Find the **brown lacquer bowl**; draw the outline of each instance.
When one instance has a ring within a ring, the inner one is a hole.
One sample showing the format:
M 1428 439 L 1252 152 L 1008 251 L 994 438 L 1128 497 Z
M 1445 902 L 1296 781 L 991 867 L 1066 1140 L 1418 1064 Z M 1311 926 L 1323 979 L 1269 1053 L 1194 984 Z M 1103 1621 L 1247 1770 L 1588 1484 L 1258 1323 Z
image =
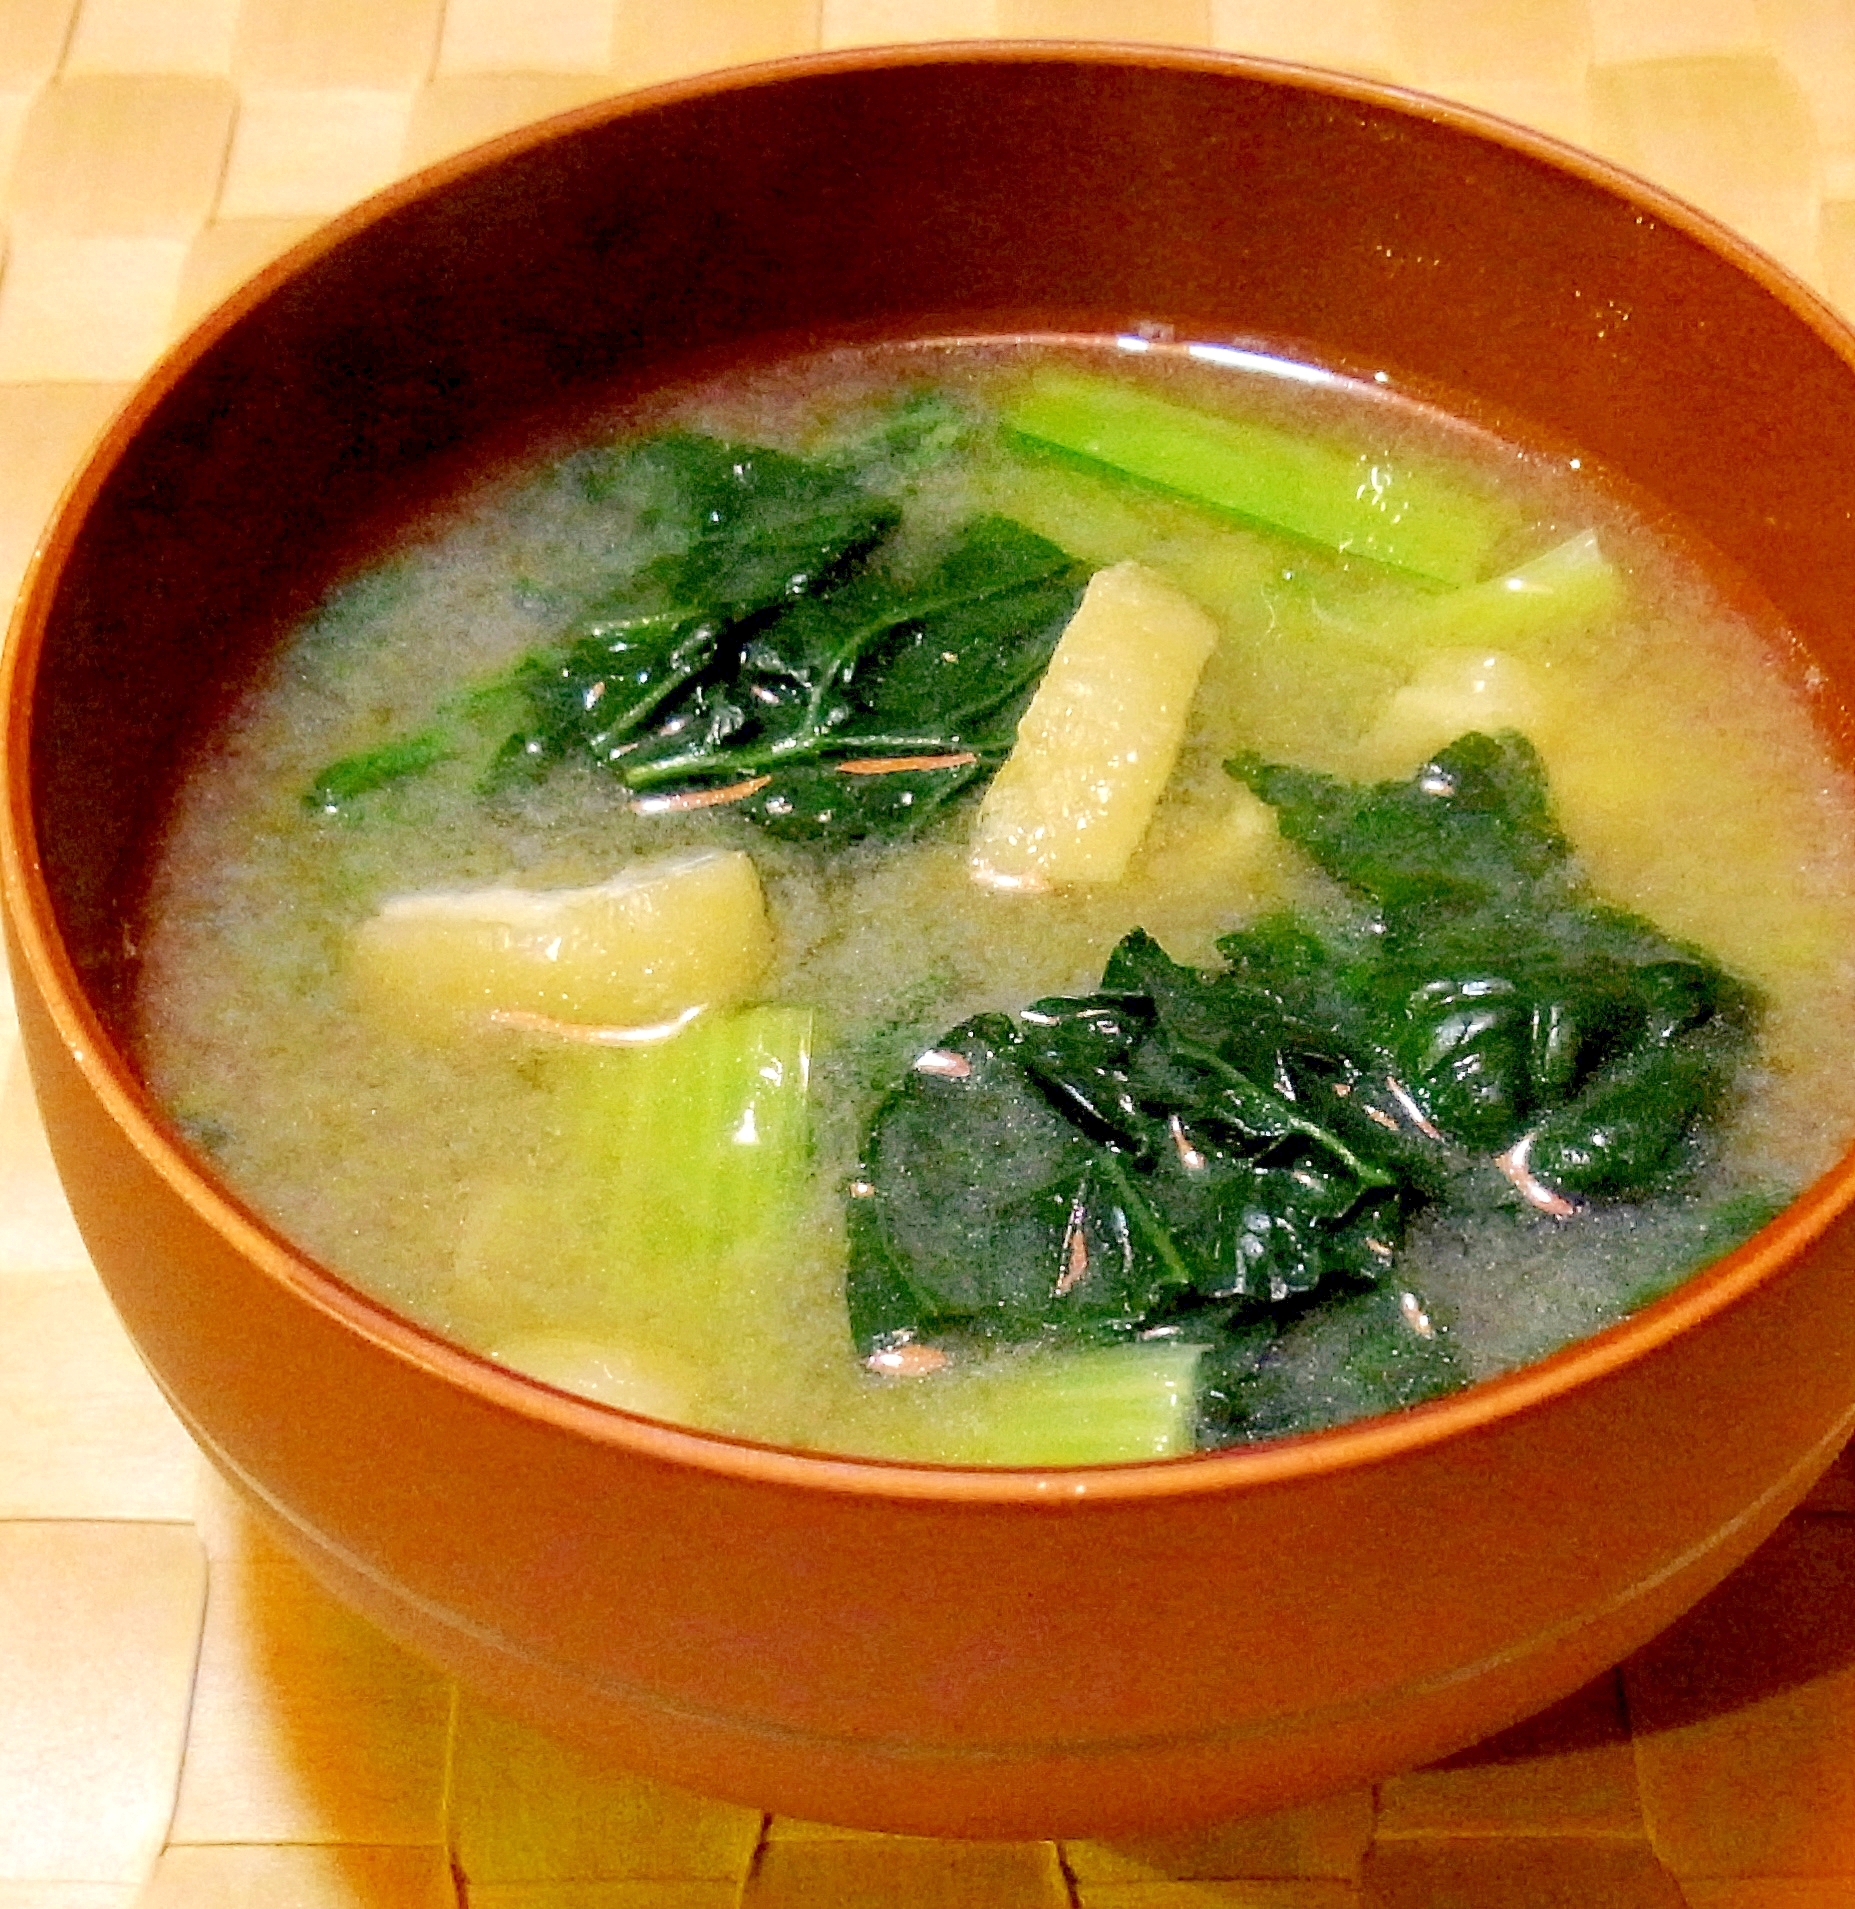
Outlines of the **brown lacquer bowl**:
M 1801 287 L 1691 212 L 1576 155 L 1459 110 L 1338 78 L 1170 52 L 987 48 L 834 56 L 630 96 L 512 137 L 393 189 L 297 250 L 203 326 L 140 389 L 76 484 L 39 555 L 8 659 L 4 889 L 23 1035 L 52 1143 L 83 1235 L 150 1370 L 216 1465 L 337 1594 L 507 1707 L 642 1771 L 807 1818 L 983 1836 L 1132 1831 L 1285 1804 L 1449 1751 L 1561 1695 L 1651 1636 L 1747 1555 L 1800 1497 L 1855 1424 L 1848 1161 L 1751 1242 L 1642 1314 L 1537 1366 L 1418 1410 L 1276 1445 L 1118 1469 L 986 1472 L 827 1460 L 687 1432 L 564 1395 L 458 1350 L 330 1276 L 234 1201 L 151 1102 L 124 1058 L 125 922 L 177 740 L 245 657 L 295 580 L 469 452 L 574 398 L 699 353 L 843 336 L 1125 331 L 1158 321 L 1200 340 L 1271 340 L 1437 392 L 1591 455 L 1708 539 L 1796 628 L 1837 703 L 1855 707 L 1855 338 Z

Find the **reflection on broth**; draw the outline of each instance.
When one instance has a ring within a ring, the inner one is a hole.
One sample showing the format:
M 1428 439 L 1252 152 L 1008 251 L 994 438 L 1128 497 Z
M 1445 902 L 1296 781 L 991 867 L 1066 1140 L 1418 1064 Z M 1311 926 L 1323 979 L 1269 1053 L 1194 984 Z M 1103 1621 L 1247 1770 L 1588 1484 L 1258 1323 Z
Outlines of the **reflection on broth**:
M 1254 354 L 921 346 L 823 354 L 660 394 L 590 428 L 579 447 L 483 482 L 321 603 L 201 753 L 177 800 L 144 924 L 139 1057 L 154 1088 L 236 1188 L 324 1261 L 434 1329 L 555 1383 L 648 1414 L 798 1447 L 978 1464 L 1107 1462 L 1282 1435 L 1410 1404 L 1534 1358 L 1625 1315 L 1752 1230 L 1828 1164 L 1855 1124 L 1851 789 L 1809 717 L 1782 630 L 1757 627 L 1585 475 L 1344 379 L 1273 377 Z

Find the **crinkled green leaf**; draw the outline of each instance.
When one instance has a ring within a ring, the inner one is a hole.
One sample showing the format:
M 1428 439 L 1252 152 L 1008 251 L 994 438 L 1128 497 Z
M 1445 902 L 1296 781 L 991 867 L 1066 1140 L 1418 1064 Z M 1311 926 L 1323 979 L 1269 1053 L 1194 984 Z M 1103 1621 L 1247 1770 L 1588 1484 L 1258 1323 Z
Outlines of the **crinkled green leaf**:
M 962 527 L 940 559 L 918 577 L 902 579 L 871 570 L 827 592 L 796 602 L 757 631 L 728 675 L 729 701 L 744 714 L 741 728 L 712 745 L 697 736 L 685 743 L 671 711 L 670 747 L 651 746 L 615 766 L 629 786 L 642 791 L 698 783 L 727 783 L 825 762 L 983 753 L 997 761 L 1010 749 L 1023 701 L 1040 677 L 1079 597 L 1085 574 L 1058 547 L 1009 520 L 987 516 Z
M 1039 1000 L 1014 1016 L 984 1015 L 941 1038 L 876 1110 L 851 1202 L 849 1304 L 859 1346 L 978 1335 L 1023 1340 L 1184 1335 L 1201 1346 L 1200 1435 L 1210 1442 L 1279 1435 L 1411 1403 L 1464 1382 L 1446 1325 L 1404 1282 L 1398 1260 L 1409 1216 L 1428 1200 L 1534 1202 L 1568 1214 L 1577 1200 L 1648 1195 L 1681 1179 L 1750 1046 L 1757 998 L 1705 956 L 1588 894 L 1552 813 L 1539 760 L 1522 738 L 1467 736 L 1406 782 L 1355 788 L 1309 772 L 1250 762 L 1233 767 L 1282 813 L 1283 829 L 1360 900 L 1350 921 L 1270 917 L 1221 941 L 1222 971 L 1191 970 L 1138 930 L 1113 950 L 1097 994 Z
M 1310 770 L 1263 762 L 1252 755 L 1233 760 L 1229 770 L 1275 809 L 1281 831 L 1331 874 L 1396 915 L 1427 908 L 1478 908 L 1528 895 L 1564 872 L 1571 852 L 1551 813 L 1543 764 L 1525 738 L 1511 732 L 1495 738 L 1471 732 L 1456 741 L 1406 781 L 1356 786 Z
M 893 771 L 881 774 L 855 774 L 836 767 L 788 769 L 769 779 L 767 785 L 731 806 L 776 837 L 834 847 L 874 835 L 901 836 L 919 827 L 995 769 L 995 761 L 977 758 L 936 768 Z
M 961 1025 L 926 1051 L 875 1114 L 851 1203 L 850 1311 L 854 1333 L 865 1351 L 887 1340 L 971 1331 L 1007 1337 L 1125 1334 L 1190 1317 L 1207 1302 L 1267 1309 L 1331 1282 L 1370 1280 L 1384 1271 L 1403 1236 L 1407 1193 L 1394 1164 L 1395 1135 L 1354 1143 L 1273 1084 L 1248 1078 L 1208 1041 L 1177 1035 L 1153 994 L 1131 991 L 1037 1002 L 1014 1017 L 987 1015 Z M 1162 973 L 1142 937 L 1118 952 L 1109 974 Z
M 608 588 L 557 642 L 527 656 L 477 694 L 519 711 L 497 745 L 470 750 L 455 722 L 330 766 L 308 798 L 331 809 L 450 756 L 488 757 L 486 787 L 542 776 L 569 759 L 594 764 L 641 798 L 743 789 L 739 812 L 786 837 L 832 843 L 910 829 L 996 769 L 1014 743 L 1018 721 L 1078 600 L 1087 572 L 1057 546 L 1003 517 L 981 517 L 960 528 L 934 562 L 906 575 L 873 558 L 900 520 L 899 506 L 867 488 L 871 474 L 900 483 L 973 428 L 959 408 L 923 399 L 904 406 L 846 456 L 816 460 L 675 432 L 581 464 L 580 484 L 594 500 L 624 498 L 659 553 Z
M 1288 1436 L 1418 1404 L 1461 1387 L 1468 1379 L 1445 1323 L 1433 1317 L 1416 1294 L 1396 1280 L 1316 1301 L 1282 1327 L 1233 1331 L 1211 1348 L 1200 1368 L 1200 1443 L 1223 1444 Z
M 530 704 L 530 721 L 504 744 L 498 762 L 536 766 L 582 754 L 603 765 L 618 765 L 652 721 L 670 715 L 681 695 L 721 662 L 731 663 L 753 628 L 784 607 L 802 602 L 856 566 L 900 521 L 896 506 L 866 493 L 854 475 L 839 468 L 769 450 L 684 434 L 668 434 L 638 449 L 674 498 L 683 544 L 619 583 L 583 616 L 562 645 L 523 659 L 512 674 Z
M 1647 1193 L 1683 1162 L 1688 1137 L 1719 1109 L 1749 1045 L 1758 1005 L 1755 993 L 1697 951 L 1672 941 L 1647 921 L 1597 901 L 1583 884 L 1552 811 L 1542 764 L 1524 737 L 1467 734 L 1405 781 L 1356 786 L 1308 771 L 1240 759 L 1230 769 L 1276 807 L 1284 834 L 1376 909 L 1373 935 L 1347 950 L 1326 950 L 1302 928 L 1229 936 L 1219 946 L 1239 971 L 1262 979 L 1291 1014 L 1341 1027 L 1357 1055 L 1453 1147 L 1490 1156 L 1523 1147 L 1518 1159 L 1547 1191 L 1574 1197 Z

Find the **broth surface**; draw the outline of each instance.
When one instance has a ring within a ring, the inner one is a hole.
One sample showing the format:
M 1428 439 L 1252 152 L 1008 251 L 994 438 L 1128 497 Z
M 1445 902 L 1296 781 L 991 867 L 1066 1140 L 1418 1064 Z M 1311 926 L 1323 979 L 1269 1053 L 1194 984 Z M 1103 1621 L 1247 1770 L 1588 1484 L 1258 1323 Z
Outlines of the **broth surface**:
M 853 1359 L 844 1319 L 842 1196 L 878 1096 L 943 1031 L 975 1014 L 1093 990 L 1117 941 L 1145 927 L 1177 961 L 1215 968 L 1217 936 L 1285 907 L 1332 911 L 1334 887 L 1267 826 L 1235 826 L 1227 759 L 1245 751 L 1359 781 L 1404 776 L 1467 728 L 1518 728 L 1543 757 L 1557 814 L 1596 893 L 1707 953 L 1765 995 L 1759 1041 L 1702 1186 L 1651 1202 L 1598 1204 L 1569 1222 L 1525 1211 L 1419 1216 L 1399 1264 L 1472 1379 L 1504 1371 L 1618 1319 L 1729 1243 L 1719 1215 L 1782 1203 L 1831 1163 L 1855 1127 L 1855 794 L 1808 713 L 1804 667 L 1783 634 L 1729 608 L 1701 570 L 1582 474 L 1375 391 L 1172 350 L 1117 354 L 1107 370 L 1216 410 L 1363 443 L 1387 460 L 1449 469 L 1514 501 L 1497 571 L 1592 528 L 1627 585 L 1623 611 L 1503 650 L 1398 637 L 1437 587 L 1107 476 L 993 445 L 895 481 L 908 490 L 902 541 L 928 551 L 975 511 L 1001 511 L 1094 566 L 1136 557 L 1208 609 L 1219 629 L 1178 762 L 1127 877 L 1114 884 L 1028 895 L 980 887 L 968 871 L 969 800 L 903 841 L 871 840 L 832 855 L 772 837 L 726 809 L 638 815 L 608 777 L 570 766 L 486 805 L 466 764 L 445 761 L 336 816 L 307 809 L 303 793 L 331 760 L 420 726 L 439 697 L 554 638 L 611 575 L 652 554 L 650 525 L 586 480 L 607 438 L 675 425 L 805 451 L 865 434 L 898 392 L 928 382 L 983 415 L 1040 363 L 1102 360 L 1073 348 L 928 346 L 831 353 L 660 394 L 588 430 L 584 449 L 482 480 L 379 564 L 346 582 L 292 635 L 188 773 L 169 825 L 142 932 L 138 1058 L 154 1090 L 239 1194 L 355 1284 L 449 1337 L 597 1397 L 739 1435 L 816 1449 L 929 1456 L 962 1449 L 921 1430 L 918 1381 L 872 1378 Z M 357 1008 L 349 981 L 351 936 L 389 895 L 505 884 L 537 889 L 599 883 L 639 857 L 710 844 L 747 850 L 764 885 L 777 953 L 757 999 L 813 1010 L 811 1194 L 779 1257 L 742 1264 L 712 1306 L 710 1358 L 681 1343 L 640 1351 L 572 1211 L 511 1247 L 502 1190 L 524 1180 L 567 1197 L 559 1042 L 501 1029 L 434 1044 Z M 1312 1314 L 1279 1351 L 1308 1427 L 1373 1408 L 1348 1387 Z

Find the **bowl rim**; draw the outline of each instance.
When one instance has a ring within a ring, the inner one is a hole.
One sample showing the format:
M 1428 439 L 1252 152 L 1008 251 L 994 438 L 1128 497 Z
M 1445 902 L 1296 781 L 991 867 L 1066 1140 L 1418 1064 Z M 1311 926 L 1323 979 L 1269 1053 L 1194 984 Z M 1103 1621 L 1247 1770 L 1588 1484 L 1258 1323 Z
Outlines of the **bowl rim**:
M 1575 146 L 1483 111 L 1395 85 L 1302 64 L 1202 49 L 1096 42 L 998 40 L 852 48 L 756 63 L 619 93 L 522 126 L 408 174 L 317 227 L 238 287 L 165 350 L 121 404 L 65 487 L 30 558 L 14 608 L 0 671 L 4 797 L 0 804 L 0 895 L 14 952 L 72 1066 L 147 1167 L 238 1255 L 278 1286 L 388 1355 L 538 1426 L 665 1464 L 822 1495 L 995 1507 L 1175 1500 L 1309 1482 L 1486 1433 L 1645 1361 L 1686 1332 L 1748 1301 L 1855 1206 L 1855 1146 L 1753 1236 L 1636 1313 L 1533 1362 L 1431 1401 L 1331 1428 L 1238 1447 L 1112 1465 L 984 1468 L 812 1452 L 659 1421 L 567 1391 L 467 1349 L 372 1297 L 291 1241 L 215 1175 L 154 1101 L 92 1004 L 59 932 L 36 843 L 31 796 L 32 688 L 57 590 L 83 524 L 107 482 L 161 402 L 241 319 L 356 235 L 401 209 L 514 158 L 599 125 L 753 88 L 919 66 L 976 65 L 1139 67 L 1243 78 L 1383 110 L 1473 136 L 1578 179 L 1691 237 L 1751 279 L 1855 370 L 1855 329 L 1787 268 L 1679 197 Z

